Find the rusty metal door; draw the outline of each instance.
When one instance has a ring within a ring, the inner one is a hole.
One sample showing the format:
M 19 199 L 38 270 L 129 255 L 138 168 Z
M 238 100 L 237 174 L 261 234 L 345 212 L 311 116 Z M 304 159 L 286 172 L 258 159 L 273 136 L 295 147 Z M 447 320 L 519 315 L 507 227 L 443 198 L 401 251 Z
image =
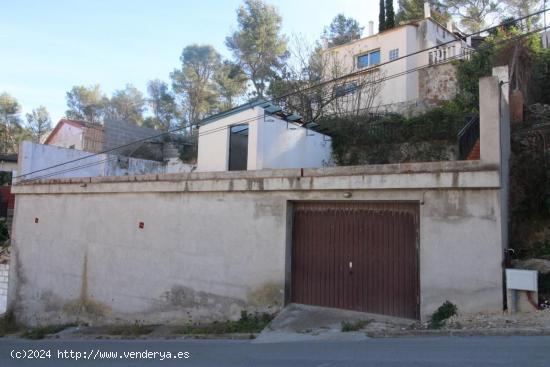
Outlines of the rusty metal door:
M 419 212 L 418 203 L 406 202 L 345 202 L 296 202 L 293 207 L 292 273 L 291 292 L 292 302 L 313 305 L 354 310 L 414 319 L 419 319 L 419 262 L 418 258 Z

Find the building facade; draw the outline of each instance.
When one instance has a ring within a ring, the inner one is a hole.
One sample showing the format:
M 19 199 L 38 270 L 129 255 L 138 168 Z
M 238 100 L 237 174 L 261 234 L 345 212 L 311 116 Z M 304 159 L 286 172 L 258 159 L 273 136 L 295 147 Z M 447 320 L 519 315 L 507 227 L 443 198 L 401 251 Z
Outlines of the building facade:
M 399 112 L 403 113 L 419 110 L 431 103 L 422 96 L 431 92 L 421 87 L 429 82 L 434 89 L 444 89 L 445 95 L 440 100 L 445 100 L 454 95 L 456 88 L 454 74 L 449 78 L 448 73 L 443 75 L 440 81 L 438 72 L 418 72 L 467 56 L 471 49 L 464 38 L 451 22 L 445 27 L 430 17 L 430 11 L 428 6 L 425 10 L 425 19 L 403 24 L 373 35 L 372 22 L 369 26 L 369 36 L 341 45 L 326 49 L 324 54 L 329 71 L 325 77 L 329 79 L 343 75 L 354 73 L 352 77 L 346 78 L 333 86 L 333 95 L 343 100 L 341 104 L 349 110 L 359 110 Z

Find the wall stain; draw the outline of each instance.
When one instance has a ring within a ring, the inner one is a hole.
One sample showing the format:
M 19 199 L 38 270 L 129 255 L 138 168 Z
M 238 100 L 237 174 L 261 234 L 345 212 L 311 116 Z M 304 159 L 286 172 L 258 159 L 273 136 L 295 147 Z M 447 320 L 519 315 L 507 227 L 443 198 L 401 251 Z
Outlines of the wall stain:
M 89 295 L 88 288 L 88 256 L 86 251 L 84 257 L 82 273 L 82 280 L 79 298 L 76 299 L 67 303 L 62 307 L 63 311 L 71 316 L 88 319 L 90 317 L 96 320 L 107 315 L 110 311 L 109 307 L 92 299 Z
M 247 308 L 246 302 L 242 300 L 235 298 L 223 296 L 201 291 L 197 291 L 189 287 L 181 285 L 174 285 L 168 290 L 162 293 L 160 299 L 160 304 L 156 307 L 147 313 L 174 313 L 180 317 L 186 313 L 188 321 L 210 321 L 232 319 L 238 319 L 241 311 Z
M 284 294 L 284 289 L 281 285 L 274 282 L 267 282 L 261 286 L 253 289 L 248 295 L 248 303 L 252 306 L 280 306 L 283 304 Z
M 285 208 L 283 201 L 274 201 L 276 202 L 269 203 L 255 202 L 254 207 L 254 218 L 256 219 L 267 216 L 276 217 L 280 217 L 284 215 Z

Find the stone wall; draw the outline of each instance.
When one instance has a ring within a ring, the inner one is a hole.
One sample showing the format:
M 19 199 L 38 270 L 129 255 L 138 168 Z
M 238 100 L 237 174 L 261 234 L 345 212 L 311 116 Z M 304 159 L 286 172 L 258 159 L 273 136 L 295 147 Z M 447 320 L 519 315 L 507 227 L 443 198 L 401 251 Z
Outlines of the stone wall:
M 456 66 L 452 63 L 446 63 L 429 66 L 423 69 L 419 70 L 419 100 L 423 101 L 428 106 L 439 106 L 442 102 L 452 100 L 456 95 L 457 91 Z

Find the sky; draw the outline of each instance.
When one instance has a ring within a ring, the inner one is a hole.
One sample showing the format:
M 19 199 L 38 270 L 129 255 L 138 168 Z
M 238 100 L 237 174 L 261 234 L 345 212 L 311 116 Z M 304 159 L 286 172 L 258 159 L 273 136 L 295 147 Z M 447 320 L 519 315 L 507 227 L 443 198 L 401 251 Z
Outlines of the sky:
M 225 37 L 237 28 L 236 10 L 243 0 L 130 0 L 50 0 L 46 1 L 40 0 L 0 0 L 0 93 L 7 92 L 16 98 L 23 107 L 22 115 L 41 105 L 46 106 L 55 124 L 64 115 L 66 108 L 65 94 L 75 85 L 87 85 L 100 84 L 103 92 L 109 96 L 116 90 L 124 88 L 130 82 L 145 94 L 147 82 L 156 78 L 169 82 L 168 74 L 180 65 L 179 57 L 183 48 L 192 43 L 213 45 L 224 58 L 231 58 L 230 54 L 224 44 Z M 288 36 L 299 35 L 313 41 L 319 36 L 335 15 L 342 13 L 358 20 L 365 28 L 366 35 L 369 21 L 374 21 L 377 30 L 378 0 L 269 0 L 267 2 L 277 7 L 283 19 L 283 33 Z

